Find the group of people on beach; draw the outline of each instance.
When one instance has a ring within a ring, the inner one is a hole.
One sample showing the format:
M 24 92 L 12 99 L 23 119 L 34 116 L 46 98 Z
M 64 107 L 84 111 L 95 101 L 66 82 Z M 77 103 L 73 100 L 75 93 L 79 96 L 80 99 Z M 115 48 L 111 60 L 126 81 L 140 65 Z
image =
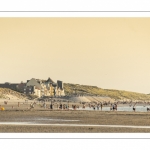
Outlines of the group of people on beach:
M 59 103 L 61 104 L 56 103 L 56 108 L 62 110 L 63 109 L 64 110 L 68 110 L 69 108 L 69 104 L 65 104 Z M 51 102 L 50 107 L 51 110 L 54 109 L 54 103 L 53 105 Z
M 59 109 L 68 110 L 69 108 L 69 104 L 59 104 L 61 105 L 57 105 L 57 109 Z M 59 107 L 58 108 L 58 106 L 59 106 Z
M 64 104 L 60 103 L 52 103 L 49 105 L 49 109 L 53 110 L 54 108 L 54 104 L 56 104 L 56 108 L 59 110 L 70 110 L 68 109 L 76 110 L 80 108 L 81 107 L 82 109 L 86 109 L 86 107 L 93 108 L 93 110 L 101 110 L 102 112 L 103 106 L 106 106 L 104 105 L 108 106 L 107 105 L 110 106 L 110 111 L 117 111 L 117 107 L 119 103 L 117 102 L 113 103 L 107 102 L 109 103 L 98 102 L 100 103 L 93 102 L 95 103 L 79 103 L 83 105 L 81 106 L 77 104 L 72 104 L 70 108 L 69 106 L 69 102 L 65 104 L 63 103 Z M 30 109 L 34 108 L 34 107 L 36 103 L 34 102 L 33 101 L 30 105 Z M 137 103 L 138 102 L 134 103 L 135 104 L 131 106 L 134 108 L 132 108 L 134 112 L 136 111 L 136 107 L 135 107 Z M 46 102 L 44 102 L 42 107 L 46 109 L 47 107 L 48 109 Z M 150 108 L 147 107 L 147 111 L 150 111 Z M 130 104 L 129 102 L 129 105 L 131 108 Z
M 115 111 L 116 110 L 117 112 L 117 104 L 115 103 L 113 104 L 111 104 L 110 108 L 110 112 L 111 110 Z
M 103 103 L 96 103 L 92 104 L 90 103 L 88 104 L 89 108 L 93 108 L 93 110 L 96 110 L 96 107 L 98 111 L 100 107 L 102 111 L 103 105 Z M 84 107 L 85 109 L 85 106 Z
M 129 105 L 127 106 L 132 107 L 132 109 L 135 113 L 136 109 L 136 104 L 142 105 L 143 103 L 139 102 L 134 102 L 132 101 L 128 102 L 124 101 L 126 102 L 119 101 L 111 102 L 110 101 L 106 102 L 105 101 L 101 102 L 85 102 L 75 103 L 75 102 L 71 104 L 70 103 L 71 103 L 70 101 L 66 101 L 66 103 L 62 101 L 56 101 L 52 100 L 50 104 L 47 104 L 46 101 L 32 102 L 29 104 L 28 109 L 32 109 L 35 108 L 36 103 L 43 108 L 53 110 L 53 109 L 62 110 L 79 110 L 80 107 L 80 110 L 88 109 L 89 106 L 90 109 L 97 110 L 101 110 L 102 112 L 103 108 L 103 107 L 107 107 L 107 111 L 109 107 L 110 109 L 110 111 L 117 111 L 118 109 L 118 105 Z M 147 111 L 150 111 L 150 107 L 146 107 Z M 18 102 L 18 106 L 19 108 L 20 104 L 25 104 L 23 103 Z M 148 103 L 144 102 L 144 108 Z M 7 101 L 4 101 L 4 104 L 7 105 Z M 25 103 L 28 103 L 28 101 L 25 101 Z M 12 109 L 14 109 L 14 106 L 12 106 Z M 70 106 L 68 105 L 70 104 Z
M 118 103 L 105 103 L 99 102 L 101 103 L 79 103 L 82 104 L 81 108 L 84 109 L 86 109 L 87 105 L 89 108 L 93 108 L 93 110 L 100 110 L 102 111 L 104 105 L 107 105 L 105 106 L 109 105 L 110 107 L 110 111 L 117 111 L 117 109 Z M 69 105 L 69 101 L 67 104 L 57 103 L 55 103 L 56 104 L 56 108 L 59 110 L 68 110 L 70 109 Z M 71 107 L 72 110 L 76 110 L 80 108 L 80 106 L 76 104 L 72 104 Z M 30 109 L 33 109 L 34 108 L 36 103 L 34 102 L 33 101 L 30 105 Z M 54 103 L 51 103 L 49 106 L 49 109 L 53 110 L 54 109 Z M 132 108 L 134 112 L 136 111 L 136 107 L 135 107 L 137 103 L 137 102 L 133 105 L 131 106 L 134 108 Z M 46 102 L 44 102 L 42 108 L 43 106 L 46 110 L 47 106 Z M 150 111 L 150 108 L 148 107 L 147 106 L 147 111 Z M 129 106 L 131 107 L 130 103 Z M 19 106 L 19 103 L 18 104 Z
M 101 107 L 101 112 L 104 105 L 103 103 L 101 103 L 93 104 L 89 103 L 89 108 L 91 108 L 92 106 L 93 110 L 96 110 L 96 107 L 98 111 Z M 111 110 L 115 111 L 116 110 L 117 112 L 117 103 L 113 103 L 115 104 L 110 104 L 110 111 L 113 111 Z M 107 104 L 105 104 L 105 105 L 106 105 Z

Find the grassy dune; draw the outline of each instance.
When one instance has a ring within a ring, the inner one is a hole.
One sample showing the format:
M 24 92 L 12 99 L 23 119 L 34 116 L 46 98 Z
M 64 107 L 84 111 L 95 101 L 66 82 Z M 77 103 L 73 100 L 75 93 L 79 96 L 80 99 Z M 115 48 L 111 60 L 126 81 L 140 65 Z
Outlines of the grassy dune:
M 78 95 L 76 94 L 81 95 L 90 95 L 97 96 L 95 95 L 100 96 L 107 96 L 114 99 L 122 99 L 139 100 L 150 100 L 150 95 L 146 94 L 139 93 L 126 91 L 121 90 L 105 89 L 99 88 L 95 86 L 91 86 L 75 84 L 64 83 L 64 88 L 66 96 L 67 95 L 75 95 L 73 94 Z
M 101 96 L 105 96 L 109 97 L 113 99 L 117 99 L 128 100 L 126 99 L 135 100 L 150 100 L 150 96 L 149 94 L 145 94 L 133 92 L 125 91 L 121 90 L 105 89 L 99 88 L 95 86 L 91 86 L 85 85 L 74 84 L 64 83 L 64 88 L 66 96 L 67 95 L 84 95 Z M 20 97 L 27 97 L 32 99 L 36 98 L 30 95 L 26 96 L 23 94 L 16 91 L 14 91 L 10 89 L 0 88 L 0 98 L 7 98 L 6 95 L 7 94 L 11 94 L 19 98 Z
M 7 89 L 7 88 L 0 88 L 0 98 L 4 98 L 4 99 L 7 99 L 8 97 L 7 95 L 12 95 L 12 96 L 16 96 L 17 98 L 26 98 L 27 96 L 24 95 L 24 94 L 10 89 Z M 29 96 L 28 96 L 29 97 Z

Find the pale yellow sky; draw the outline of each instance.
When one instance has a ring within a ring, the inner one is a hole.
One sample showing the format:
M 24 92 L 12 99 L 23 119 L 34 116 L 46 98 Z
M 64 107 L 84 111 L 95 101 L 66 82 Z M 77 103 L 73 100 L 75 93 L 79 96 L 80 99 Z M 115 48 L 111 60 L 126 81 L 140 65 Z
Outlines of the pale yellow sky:
M 7 81 L 12 83 L 16 82 L 25 81 L 33 77 L 37 78 L 46 79 L 50 76 L 55 82 L 58 78 L 66 83 L 73 83 L 98 86 L 98 87 L 110 89 L 116 89 L 139 92 L 142 93 L 150 93 L 150 18 L 0 18 L 0 52 L 1 74 L 0 83 Z

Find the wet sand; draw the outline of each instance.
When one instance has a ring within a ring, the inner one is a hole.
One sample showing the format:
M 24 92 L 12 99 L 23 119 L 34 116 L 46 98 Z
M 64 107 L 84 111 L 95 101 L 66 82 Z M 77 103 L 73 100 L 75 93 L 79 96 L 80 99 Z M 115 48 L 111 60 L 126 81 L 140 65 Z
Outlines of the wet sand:
M 116 112 L 105 111 L 107 112 L 99 111 L 91 111 L 71 110 L 67 111 L 63 110 L 36 110 L 32 109 L 34 110 L 10 110 L 0 111 L 0 123 L 4 123 L 9 122 L 11 123 L 10 124 L 3 124 L 0 125 L 0 132 L 7 133 L 62 133 L 136 133 L 141 133 L 139 132 L 145 133 L 150 132 L 150 128 L 136 128 L 136 126 L 150 126 L 150 112 L 120 112 L 114 111 Z M 131 127 L 120 127 L 106 126 L 105 128 L 105 125 L 114 125 L 131 126 L 135 126 L 135 128 Z M 22 123 L 24 124 L 11 124 L 12 123 L 15 123 Z M 30 123 L 33 125 L 28 124 L 28 125 L 23 122 Z M 74 124 L 78 125 L 80 126 L 74 126 Z M 69 125 L 64 125 L 62 124 L 67 124 Z M 104 126 L 99 126 L 99 125 L 103 125 Z M 41 125 L 36 125 L 39 124 Z M 73 126 L 68 126 L 71 125 Z M 86 126 L 81 126 L 84 125 Z
M 97 111 L 97 108 L 95 111 L 87 110 L 82 109 L 83 104 L 74 102 L 69 102 L 69 106 L 70 110 L 66 109 L 67 110 L 59 110 L 57 106 L 60 102 L 53 103 L 55 108 L 52 110 L 49 109 L 51 102 L 46 102 L 47 105 L 45 109 L 43 106 L 44 103 L 37 101 L 33 109 L 30 109 L 30 104 L 34 102 L 29 100 L 28 101 L 22 100 L 8 100 L 8 104 L 4 104 L 4 100 L 1 100 L 0 103 L 1 107 L 3 107 L 6 109 L 4 111 L 0 111 L 0 132 L 3 133 L 135 133 L 144 132 L 142 133 L 150 132 L 150 112 L 143 112 L 111 111 Z M 78 105 L 81 109 L 72 110 L 72 105 Z M 117 106 L 122 107 L 129 106 L 129 104 L 120 104 Z M 68 104 L 68 102 L 61 102 L 62 104 Z M 89 108 L 87 103 L 85 108 Z M 144 127 L 138 127 L 142 125 Z M 148 104 L 145 108 L 149 106 Z M 143 102 L 141 105 L 143 106 Z M 19 106 L 18 104 L 19 101 Z M 136 104 L 139 105 L 141 104 Z

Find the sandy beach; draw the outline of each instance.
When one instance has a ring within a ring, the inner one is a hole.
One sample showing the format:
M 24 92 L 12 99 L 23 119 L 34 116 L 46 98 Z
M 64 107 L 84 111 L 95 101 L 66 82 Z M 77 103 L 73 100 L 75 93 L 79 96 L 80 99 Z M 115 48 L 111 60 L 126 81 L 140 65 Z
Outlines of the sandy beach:
M 144 111 L 146 112 L 133 111 L 131 106 L 131 111 L 110 111 L 110 109 L 106 110 L 111 106 L 103 106 L 102 112 L 100 107 L 98 111 L 97 109 L 93 110 L 91 107 L 90 111 L 88 103 L 85 104 L 85 109 L 82 108 L 84 104 L 77 102 L 69 102 L 57 101 L 53 102 L 53 109 L 50 108 L 51 101 L 45 101 L 46 106 L 44 108 L 44 102 L 22 99 L 14 99 L 16 98 L 8 100 L 0 99 L 0 103 L 1 107 L 4 107 L 4 111 L 0 110 L 0 132 L 3 133 L 137 133 L 141 132 L 145 133 L 150 132 L 150 112 Z M 65 104 L 69 104 L 69 110 L 67 109 L 63 110 L 58 108 L 59 103 Z M 125 107 L 129 107 L 129 104 L 118 104 L 118 108 Z M 79 109 L 73 110 L 71 105 L 75 105 L 79 106 Z M 150 106 L 148 104 L 145 108 L 142 104 L 136 104 L 143 107 L 141 108 L 146 110 L 146 108 Z M 35 101 L 34 108 L 30 108 L 30 105 Z M 7 101 L 7 104 L 4 102 Z
M 108 111 L 103 111 L 71 110 L 48 110 L 44 109 L 38 110 L 33 109 L 31 110 L 23 110 L 19 109 L 17 110 L 10 110 L 0 111 L 0 132 L 7 133 L 46 133 L 100 133 L 120 133 L 125 132 L 123 133 L 144 132 L 142 133 L 150 132 L 150 128 L 144 128 L 149 126 L 150 127 L 150 113 L 148 112 L 124 112 L 114 111 L 116 112 Z M 113 127 L 112 125 L 114 125 L 119 126 L 117 125 L 126 126 L 126 127 Z M 144 126 L 145 127 L 138 128 L 140 126 Z M 110 126 L 105 127 L 105 125 L 110 125 Z M 135 126 L 133 129 L 133 127 L 129 127 L 128 126 Z M 79 125 L 80 126 L 75 126 L 75 125 Z M 104 125 L 102 126 L 98 126 L 99 125 Z

